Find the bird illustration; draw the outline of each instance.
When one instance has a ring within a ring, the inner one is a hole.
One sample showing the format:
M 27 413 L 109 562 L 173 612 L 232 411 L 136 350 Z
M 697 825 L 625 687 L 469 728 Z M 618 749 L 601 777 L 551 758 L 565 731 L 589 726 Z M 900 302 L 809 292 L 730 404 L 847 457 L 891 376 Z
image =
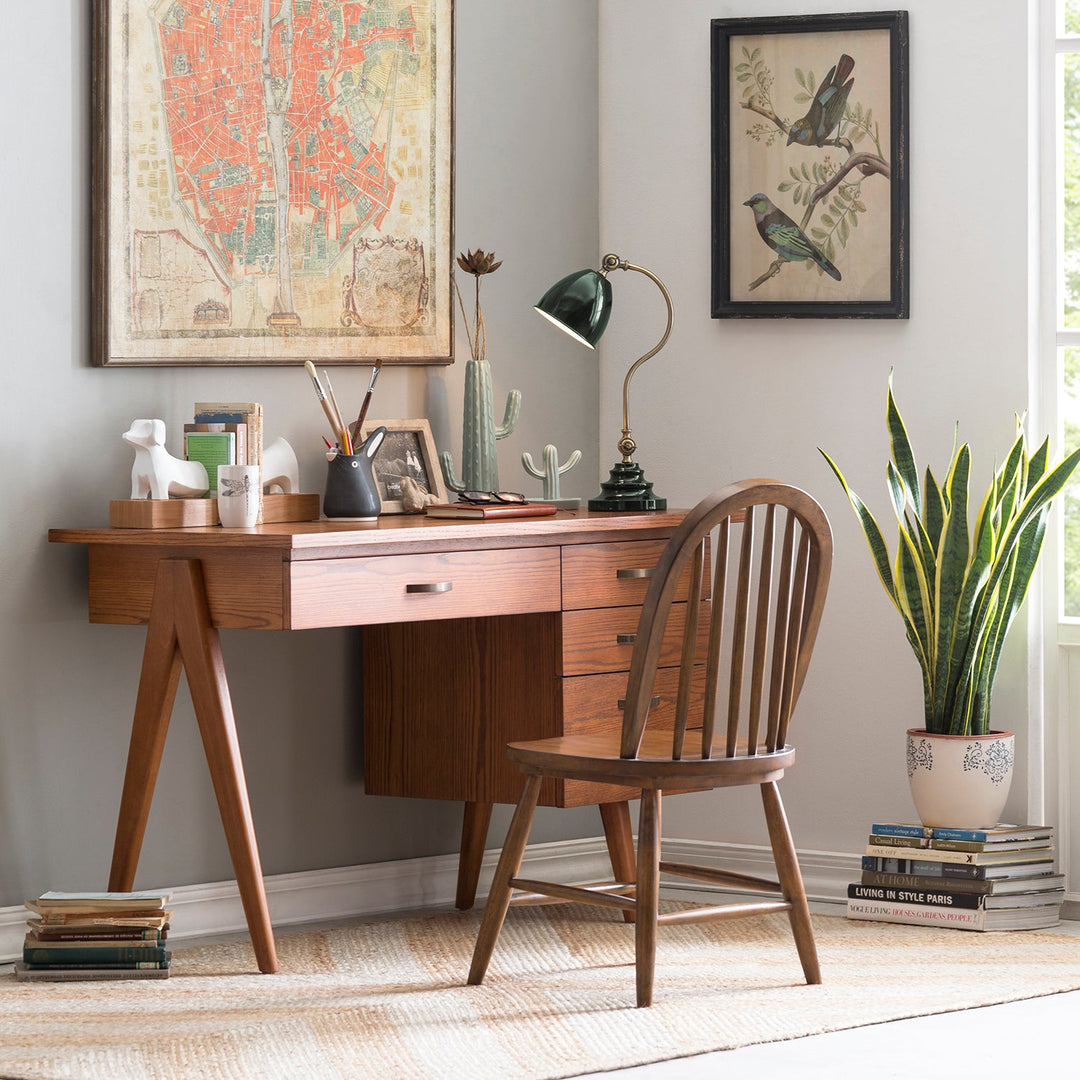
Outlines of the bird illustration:
M 825 256 L 790 217 L 772 203 L 764 193 L 757 193 L 742 204 L 752 209 L 757 229 L 764 242 L 787 262 L 811 260 L 837 281 L 841 281 L 841 273 Z
M 828 73 L 818 88 L 806 116 L 790 125 L 787 145 L 795 144 L 822 147 L 841 120 L 854 80 L 848 78 L 854 66 L 854 58 L 843 53 L 837 63 Z

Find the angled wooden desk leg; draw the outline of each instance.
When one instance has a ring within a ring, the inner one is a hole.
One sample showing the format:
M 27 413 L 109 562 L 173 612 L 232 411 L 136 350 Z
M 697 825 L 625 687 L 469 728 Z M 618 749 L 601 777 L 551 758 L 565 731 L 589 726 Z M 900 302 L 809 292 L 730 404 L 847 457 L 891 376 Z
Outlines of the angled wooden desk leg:
M 614 880 L 621 882 L 635 882 L 637 877 L 634 845 L 628 801 L 609 803 L 600 803 L 599 808 L 604 829 Z M 634 913 L 631 911 L 623 911 L 624 922 L 634 922 Z
M 455 907 L 461 910 L 471 909 L 474 902 L 493 805 L 493 803 L 465 802 Z
M 173 618 L 172 576 L 165 561 L 159 564 L 147 631 L 108 886 L 110 891 L 128 891 L 132 889 L 173 704 L 181 666 Z
M 113 864 L 114 881 L 131 884 L 145 827 L 181 662 L 185 670 L 259 971 L 270 974 L 279 968 L 218 632 L 212 624 L 200 564 L 194 560 L 162 560 L 158 569 L 124 791 Z

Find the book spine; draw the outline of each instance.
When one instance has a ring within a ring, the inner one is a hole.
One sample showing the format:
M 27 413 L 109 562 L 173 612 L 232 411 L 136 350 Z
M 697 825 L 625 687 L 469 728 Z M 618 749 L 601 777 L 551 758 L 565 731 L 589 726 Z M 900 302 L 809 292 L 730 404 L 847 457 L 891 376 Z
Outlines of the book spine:
M 849 919 L 891 922 L 918 925 L 931 925 L 976 930 L 983 930 L 985 923 L 985 911 L 979 910 L 955 909 L 931 905 L 899 904 L 882 901 L 849 899 L 847 903 L 847 915 Z
M 103 966 L 115 963 L 161 962 L 168 959 L 169 953 L 162 947 L 150 945 L 134 946 L 61 946 L 57 947 L 24 945 L 23 962 L 30 964 L 73 963 Z
M 153 969 L 119 968 L 59 968 L 53 967 L 29 968 L 22 964 L 16 964 L 15 969 L 16 979 L 24 981 L 39 981 L 62 982 L 72 981 L 162 979 L 170 977 L 170 968 L 166 965 Z
M 932 837 L 936 839 L 942 839 L 964 841 L 986 841 L 990 835 L 984 830 L 978 830 L 954 828 L 936 827 L 932 831 Z
M 930 889 L 941 888 L 942 876 L 921 875 L 870 870 L 863 870 L 860 883 L 867 886 L 884 887 L 899 889 Z M 994 882 L 983 880 L 950 878 L 950 891 L 956 892 L 959 888 L 974 895 L 984 895 L 994 892 Z
M 141 930 L 137 928 L 110 927 L 101 931 L 93 932 L 74 930 L 67 930 L 60 928 L 47 930 L 35 928 L 30 932 L 32 937 L 40 942 L 85 942 L 126 941 L 158 941 L 166 939 L 166 932 L 153 929 Z
M 930 841 L 925 837 L 883 835 L 871 834 L 868 838 L 868 847 L 878 848 L 883 847 L 901 847 L 915 849 L 926 849 L 930 847 Z
M 871 835 L 902 837 L 929 838 L 933 833 L 932 827 L 903 823 L 874 823 L 871 828 Z
M 975 852 L 959 852 L 922 849 L 920 856 L 923 860 L 961 864 L 976 864 Z M 868 845 L 866 854 L 881 857 L 892 857 L 904 859 L 914 858 L 911 849 L 900 845 L 889 846 L 881 845 Z
M 861 869 L 881 872 L 904 873 L 935 877 L 950 877 L 979 879 L 986 878 L 985 867 L 979 866 L 926 861 L 907 857 L 887 857 L 863 855 Z
M 170 963 L 169 959 L 160 961 L 106 963 L 98 961 L 86 963 L 36 963 L 23 961 L 24 968 L 33 971 L 66 970 L 86 970 L 90 969 L 105 970 L 152 970 L 168 968 Z
M 848 886 L 848 898 L 858 900 L 883 901 L 894 904 L 912 904 L 971 909 L 977 909 L 984 906 L 984 897 L 974 893 L 965 893 L 946 890 L 936 890 L 901 888 L 882 886 L 873 886 L 853 883 Z
M 981 852 L 1042 851 L 1052 848 L 1052 841 L 1043 838 L 1004 842 L 994 841 L 968 841 L 933 838 L 930 842 L 931 849 L 938 850 Z

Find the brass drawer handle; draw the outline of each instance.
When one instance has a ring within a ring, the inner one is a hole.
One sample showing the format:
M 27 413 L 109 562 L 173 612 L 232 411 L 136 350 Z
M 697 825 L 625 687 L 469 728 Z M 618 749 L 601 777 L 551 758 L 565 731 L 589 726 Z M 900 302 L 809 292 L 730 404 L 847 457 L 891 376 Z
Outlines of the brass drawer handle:
M 655 568 L 624 568 L 616 570 L 616 575 L 617 579 L 644 579 L 651 578 L 655 572 Z
M 635 644 L 637 636 L 636 633 L 620 633 L 616 635 L 616 644 Z
M 453 581 L 442 581 L 441 582 L 410 584 L 406 584 L 406 593 L 443 593 L 451 591 L 453 587 Z
M 654 696 L 650 701 L 650 708 L 653 708 L 659 705 L 661 700 L 660 696 Z M 619 699 L 616 706 L 621 710 L 625 710 L 626 703 L 626 699 Z

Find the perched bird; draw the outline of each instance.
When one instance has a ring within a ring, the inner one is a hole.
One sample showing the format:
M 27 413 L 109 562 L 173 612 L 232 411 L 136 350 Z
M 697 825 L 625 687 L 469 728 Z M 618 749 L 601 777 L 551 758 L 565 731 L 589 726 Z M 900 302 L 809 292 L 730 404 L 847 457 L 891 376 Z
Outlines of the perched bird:
M 756 193 L 742 205 L 752 208 L 756 226 L 761 237 L 780 257 L 789 262 L 811 260 L 837 281 L 841 280 L 841 273 L 812 242 L 795 222 L 771 202 L 767 195 Z
M 791 125 L 787 144 L 798 143 L 802 145 L 822 147 L 840 121 L 854 81 L 847 78 L 854 66 L 853 58 L 843 53 L 837 63 L 828 73 L 818 88 L 806 116 Z

